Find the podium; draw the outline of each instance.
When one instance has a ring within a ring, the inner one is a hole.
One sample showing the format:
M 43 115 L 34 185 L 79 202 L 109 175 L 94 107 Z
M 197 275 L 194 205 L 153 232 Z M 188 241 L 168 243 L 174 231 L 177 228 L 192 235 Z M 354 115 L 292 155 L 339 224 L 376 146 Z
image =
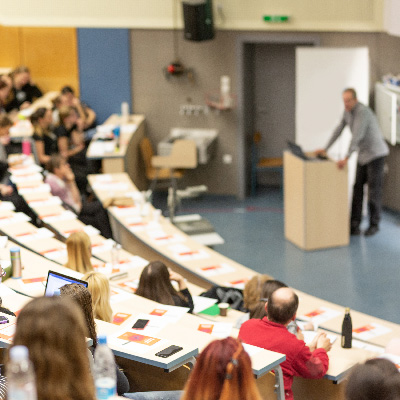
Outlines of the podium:
M 304 160 L 294 155 L 288 151 L 284 151 L 284 222 L 285 238 L 303 250 L 314 250 L 334 247 L 345 246 L 349 244 L 349 229 L 350 225 L 348 199 L 348 174 L 347 167 L 341 170 L 337 168 L 335 162 L 327 160 Z

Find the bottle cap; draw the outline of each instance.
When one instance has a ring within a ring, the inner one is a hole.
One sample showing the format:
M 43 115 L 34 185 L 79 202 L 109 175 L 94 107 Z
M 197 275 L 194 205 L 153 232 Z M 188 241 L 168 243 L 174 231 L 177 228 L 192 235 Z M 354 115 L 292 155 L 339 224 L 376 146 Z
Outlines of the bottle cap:
M 107 336 L 105 335 L 99 335 L 98 338 L 98 343 L 99 345 L 103 344 L 107 344 Z
M 29 352 L 27 347 L 26 346 L 18 345 L 20 346 L 15 346 L 10 349 L 10 359 L 14 361 L 20 361 L 25 360 L 29 358 Z
M 10 252 L 20 252 L 20 248 L 16 246 L 10 248 Z
M 346 313 L 350 313 L 350 308 L 348 307 L 345 308 L 345 313 L 348 314 Z

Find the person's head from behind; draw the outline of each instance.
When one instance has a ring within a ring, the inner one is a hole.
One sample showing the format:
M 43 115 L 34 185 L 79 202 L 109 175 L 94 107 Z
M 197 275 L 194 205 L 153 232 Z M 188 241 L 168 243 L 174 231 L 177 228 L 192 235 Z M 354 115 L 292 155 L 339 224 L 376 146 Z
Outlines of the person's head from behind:
M 261 296 L 261 293 L 264 282 L 265 282 L 273 278 L 267 275 L 255 275 L 247 282 L 244 288 L 243 293 L 243 300 L 245 308 L 250 309 L 254 307 L 258 303 Z
M 11 74 L 11 77 L 15 88 L 20 89 L 24 86 L 30 82 L 30 69 L 25 66 L 19 66 L 13 70 Z
M 83 231 L 79 231 L 71 234 L 67 239 L 66 244 L 67 246 L 68 260 L 66 264 L 66 267 L 82 273 L 93 271 L 93 267 L 90 260 L 91 256 L 91 242 L 89 236 Z
M 261 319 L 267 316 L 266 308 L 266 304 L 269 298 L 274 291 L 280 288 L 287 287 L 287 285 L 282 282 L 278 280 L 274 280 L 270 279 L 265 281 L 262 286 L 259 300 L 257 304 L 254 308 L 250 309 L 250 318 L 254 318 Z
M 0 115 L 0 142 L 4 145 L 6 145 L 10 142 L 10 138 L 9 133 L 10 129 L 13 125 L 13 123 L 7 115 Z
M 88 287 L 90 294 L 91 292 L 92 300 L 94 317 L 101 320 L 108 322 L 112 322 L 112 311 L 110 303 L 110 287 L 108 279 L 104 274 L 97 272 L 93 271 L 85 274 L 81 279 L 88 282 Z
M 400 400 L 400 375 L 396 366 L 391 361 L 384 359 L 371 359 L 362 364 L 355 367 L 353 369 L 349 376 L 345 391 L 346 400 Z
M 47 129 L 52 123 L 52 114 L 51 110 L 44 107 L 40 107 L 32 114 L 30 118 L 31 122 L 34 126 L 39 126 L 43 129 Z
M 59 116 L 60 124 L 65 126 L 68 127 L 72 127 L 78 120 L 78 115 L 74 107 L 68 106 L 63 105 L 63 106 L 59 108 Z
M 353 109 L 356 105 L 358 101 L 357 96 L 356 90 L 352 88 L 348 88 L 344 90 L 342 94 L 345 110 L 348 112 L 352 111 Z
M 46 164 L 46 170 L 51 173 L 52 173 L 57 176 L 61 179 L 64 179 L 67 175 L 70 169 L 70 167 L 65 157 L 58 153 L 53 153 L 55 154 L 52 154 L 49 160 Z
M 198 358 L 194 369 L 189 378 L 184 390 L 184 394 L 181 400 L 260 400 L 261 398 L 256 386 L 252 371 L 250 358 L 239 341 L 229 336 L 228 338 L 211 342 L 201 353 Z
M 143 270 L 140 277 L 138 288 L 136 294 L 141 296 L 158 302 L 164 304 L 174 305 L 173 295 L 177 295 L 177 292 L 172 285 L 170 280 L 168 268 L 161 261 L 152 261 Z
M 279 323 L 277 324 L 287 325 L 291 321 L 295 319 L 296 314 L 298 306 L 298 297 L 291 288 L 285 287 L 273 291 L 269 298 L 266 304 L 266 310 L 268 315 L 268 319 L 272 322 Z
M 93 340 L 93 346 L 96 347 L 96 335 L 95 324 L 93 315 L 92 302 L 92 298 L 90 293 L 88 289 L 82 285 L 75 283 L 65 285 L 60 288 L 60 294 L 61 298 L 65 298 L 65 297 L 73 299 L 82 311 L 88 332 L 88 336 Z
M 38 395 L 39 400 L 55 400 L 74 399 L 78 400 L 95 399 L 93 380 L 90 371 L 86 345 L 87 329 L 81 312 L 78 306 L 70 299 L 61 299 L 57 297 L 40 297 L 32 300 L 22 309 L 17 320 L 16 330 L 12 345 L 22 345 L 28 347 L 30 359 L 33 363 L 36 376 Z

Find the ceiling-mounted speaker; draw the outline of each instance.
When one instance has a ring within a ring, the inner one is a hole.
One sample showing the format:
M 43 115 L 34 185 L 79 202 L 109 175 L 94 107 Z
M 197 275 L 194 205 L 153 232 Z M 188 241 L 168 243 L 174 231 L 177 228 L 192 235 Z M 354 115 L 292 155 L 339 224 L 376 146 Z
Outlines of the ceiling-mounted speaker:
M 202 41 L 214 39 L 215 33 L 213 19 L 212 0 L 182 0 L 184 24 L 184 35 L 185 39 L 195 41 Z

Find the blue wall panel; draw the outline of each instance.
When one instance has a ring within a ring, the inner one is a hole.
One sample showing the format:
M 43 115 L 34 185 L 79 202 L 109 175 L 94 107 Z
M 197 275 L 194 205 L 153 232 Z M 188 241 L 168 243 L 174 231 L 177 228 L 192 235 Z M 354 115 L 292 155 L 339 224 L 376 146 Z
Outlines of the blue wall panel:
M 102 123 L 109 116 L 113 113 L 121 114 L 121 102 L 128 102 L 131 110 L 131 82 L 129 29 L 102 29 L 78 28 L 79 71 L 80 91 L 80 98 L 97 112 L 97 119 L 98 123 Z

